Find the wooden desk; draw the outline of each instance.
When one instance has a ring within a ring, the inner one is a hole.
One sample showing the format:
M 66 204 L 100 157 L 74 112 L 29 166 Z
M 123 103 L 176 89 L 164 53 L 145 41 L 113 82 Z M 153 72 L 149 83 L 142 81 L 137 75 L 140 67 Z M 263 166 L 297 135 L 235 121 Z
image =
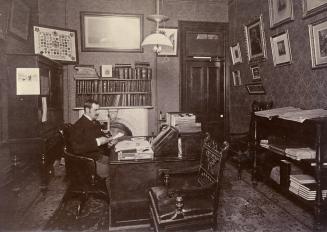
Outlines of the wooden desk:
M 116 153 L 111 156 L 110 167 L 110 187 L 109 191 L 110 197 L 110 227 L 132 226 L 148 224 L 149 220 L 149 207 L 147 195 L 148 189 L 159 184 L 158 175 L 159 169 L 166 169 L 164 168 L 175 169 L 195 165 L 199 163 L 199 157 L 186 157 L 181 159 L 173 157 L 157 157 L 152 160 L 118 161 Z

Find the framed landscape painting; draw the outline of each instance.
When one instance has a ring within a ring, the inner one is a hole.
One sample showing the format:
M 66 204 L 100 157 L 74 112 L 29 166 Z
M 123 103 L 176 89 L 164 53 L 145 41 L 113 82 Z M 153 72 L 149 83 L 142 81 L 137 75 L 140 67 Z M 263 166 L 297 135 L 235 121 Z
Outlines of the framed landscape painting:
M 143 50 L 141 44 L 143 37 L 143 15 L 139 14 L 132 15 L 126 14 L 115 14 L 100 12 L 81 12 L 81 29 L 82 47 L 82 51 L 87 52 L 95 51 L 102 52 L 142 52 Z
M 270 27 L 273 28 L 282 24 L 289 21 L 293 20 L 293 4 L 292 0 L 269 0 L 269 7 L 270 23 Z
M 244 25 L 245 35 L 247 47 L 248 55 L 249 62 L 257 61 L 261 61 L 267 58 L 266 50 L 266 45 L 264 32 L 263 28 L 263 24 L 262 15 L 261 15 L 246 25 Z

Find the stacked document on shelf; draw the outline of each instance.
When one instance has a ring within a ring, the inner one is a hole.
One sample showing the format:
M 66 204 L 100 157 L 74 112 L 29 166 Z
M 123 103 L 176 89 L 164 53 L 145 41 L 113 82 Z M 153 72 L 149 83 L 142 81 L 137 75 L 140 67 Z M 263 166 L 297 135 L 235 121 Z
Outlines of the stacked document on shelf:
M 259 111 L 255 112 L 255 115 L 262 117 L 270 118 L 278 116 L 282 114 L 290 112 L 294 112 L 301 111 L 301 109 L 290 106 L 291 107 L 274 108 L 274 109 Z
M 290 175 L 290 184 L 289 191 L 293 192 L 295 194 L 300 196 L 299 193 L 300 187 L 304 184 L 312 184 L 316 183 L 315 179 L 311 176 L 306 174 L 297 174 L 295 175 Z
M 321 109 L 314 109 L 310 110 L 303 110 L 299 111 L 289 112 L 279 115 L 279 118 L 303 123 L 305 120 L 310 119 L 316 118 L 325 117 L 327 116 L 327 110 Z
M 316 151 L 308 147 L 303 147 L 305 148 L 286 148 L 285 151 L 286 156 L 296 160 L 309 159 L 314 159 L 316 155 Z
M 304 184 L 300 185 L 298 193 L 299 193 L 298 195 L 307 200 L 315 200 L 316 196 L 317 189 L 317 185 L 314 183 L 310 183 L 312 184 Z M 327 190 L 322 190 L 322 196 L 324 199 L 327 195 Z

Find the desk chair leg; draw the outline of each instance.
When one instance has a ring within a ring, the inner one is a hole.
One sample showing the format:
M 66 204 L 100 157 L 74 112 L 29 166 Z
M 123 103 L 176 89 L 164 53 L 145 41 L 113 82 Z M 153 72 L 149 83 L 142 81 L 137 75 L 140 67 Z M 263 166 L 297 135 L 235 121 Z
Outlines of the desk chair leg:
M 76 215 L 76 219 L 78 219 L 81 214 L 82 211 L 88 199 L 88 194 L 85 192 L 84 191 L 81 197 L 80 202 L 78 205 Z

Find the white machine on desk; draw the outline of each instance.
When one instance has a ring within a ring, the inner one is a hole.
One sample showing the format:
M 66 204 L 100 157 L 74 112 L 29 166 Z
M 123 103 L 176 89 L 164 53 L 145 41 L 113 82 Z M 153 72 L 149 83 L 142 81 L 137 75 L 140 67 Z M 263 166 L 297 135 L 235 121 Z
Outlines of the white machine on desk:
M 201 123 L 197 123 L 196 120 L 196 116 L 192 113 L 171 112 L 170 112 L 167 112 L 166 115 L 166 124 L 169 126 L 177 127 L 175 128 L 181 133 L 196 133 L 201 131 Z

